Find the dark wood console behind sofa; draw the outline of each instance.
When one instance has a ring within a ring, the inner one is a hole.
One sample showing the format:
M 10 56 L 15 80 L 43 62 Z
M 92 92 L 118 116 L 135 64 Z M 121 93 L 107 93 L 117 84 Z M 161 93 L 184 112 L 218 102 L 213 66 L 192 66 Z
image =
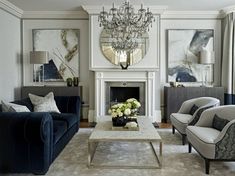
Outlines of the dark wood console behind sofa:
M 163 121 L 166 122 L 168 122 L 170 117 L 170 114 L 173 113 L 178 112 L 178 111 L 181 106 L 183 102 L 189 99 L 200 97 L 206 97 L 204 96 L 210 97 L 214 97 L 219 99 L 220 101 L 220 105 L 223 105 L 224 103 L 224 88 L 222 87 L 169 87 L 165 86 L 164 89 L 164 117 Z
M 29 93 L 36 94 L 36 95 L 40 95 L 44 96 L 50 92 L 53 92 L 55 96 L 80 96 L 81 100 L 82 98 L 82 86 L 75 87 L 57 86 L 23 86 L 21 92 L 21 98 L 27 98 Z

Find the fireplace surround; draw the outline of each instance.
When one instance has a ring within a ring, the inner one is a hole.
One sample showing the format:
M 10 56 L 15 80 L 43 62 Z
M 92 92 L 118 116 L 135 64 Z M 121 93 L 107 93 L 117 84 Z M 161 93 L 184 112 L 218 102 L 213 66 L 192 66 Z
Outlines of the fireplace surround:
M 155 79 L 156 79 L 154 71 L 144 71 L 128 70 L 124 71 L 120 70 L 112 70 L 108 71 L 107 70 L 103 71 L 96 71 L 95 74 L 95 109 L 94 122 L 98 122 L 107 115 L 107 109 L 110 104 L 107 103 L 107 96 L 109 96 L 107 92 L 107 85 L 109 88 L 110 84 L 114 89 L 122 87 L 128 87 L 128 86 L 133 89 L 134 91 L 135 87 L 139 87 L 139 92 L 143 94 L 143 98 L 138 97 L 141 102 L 143 110 L 140 112 L 144 115 L 147 116 L 154 122 L 159 122 L 161 118 L 162 117 L 158 117 L 157 112 L 155 105 L 156 89 Z M 130 94 L 131 97 L 135 94 Z M 123 99 L 127 98 L 128 97 L 123 97 Z M 120 91 L 125 91 L 123 90 L 119 90 Z M 117 91 L 117 90 L 113 90 L 113 91 Z M 116 98 L 117 100 L 118 102 L 118 98 Z M 139 84 L 139 86 L 136 85 Z M 118 86 L 116 85 L 119 84 Z M 115 102 L 115 97 L 114 100 Z

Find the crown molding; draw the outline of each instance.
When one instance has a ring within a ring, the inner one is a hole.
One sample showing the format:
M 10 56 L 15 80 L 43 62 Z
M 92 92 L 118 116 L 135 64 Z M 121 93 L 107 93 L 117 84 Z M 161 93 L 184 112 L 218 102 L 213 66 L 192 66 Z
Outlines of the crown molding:
M 231 5 L 233 6 L 228 6 L 222 9 L 221 8 L 221 12 L 224 18 L 227 14 L 234 12 L 235 12 L 235 5 Z
M 90 6 L 82 6 L 82 7 L 86 12 L 87 10 L 87 13 L 91 15 L 95 15 L 99 14 L 102 10 L 102 7 L 100 6 L 95 5 L 97 6 L 88 5 Z M 147 5 L 145 6 L 144 7 L 144 8 L 149 7 L 150 11 L 154 14 L 161 14 L 165 11 L 167 10 L 168 6 L 150 6 L 152 5 L 148 6 Z M 111 6 L 103 6 L 105 9 L 106 10 L 111 8 L 113 6 L 109 5 Z M 139 9 L 140 7 L 141 6 L 133 5 L 134 9 Z
M 166 11 L 161 15 L 161 19 L 219 19 L 223 18 L 223 16 L 220 11 Z
M 89 17 L 87 13 L 83 10 L 79 10 L 81 11 L 24 11 L 23 15 L 22 16 L 23 19 L 31 18 L 38 19 L 44 19 L 59 18 L 68 19 L 87 18 Z
M 6 0 L 0 0 L 0 8 L 1 8 L 11 14 L 19 18 L 21 18 L 23 13 L 23 10 L 17 7 L 8 1 Z

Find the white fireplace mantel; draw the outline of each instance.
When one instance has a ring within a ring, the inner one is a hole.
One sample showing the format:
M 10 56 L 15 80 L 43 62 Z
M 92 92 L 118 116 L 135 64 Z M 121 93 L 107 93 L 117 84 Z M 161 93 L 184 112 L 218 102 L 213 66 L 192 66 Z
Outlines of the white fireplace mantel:
M 95 72 L 95 117 L 94 121 L 96 122 L 100 121 L 103 116 L 105 116 L 105 100 L 106 82 L 144 82 L 145 84 L 145 115 L 151 118 L 153 122 L 158 121 L 155 110 L 155 93 L 156 95 L 155 88 L 155 72 L 151 71 L 125 71 L 122 70 L 118 71 L 99 71 Z

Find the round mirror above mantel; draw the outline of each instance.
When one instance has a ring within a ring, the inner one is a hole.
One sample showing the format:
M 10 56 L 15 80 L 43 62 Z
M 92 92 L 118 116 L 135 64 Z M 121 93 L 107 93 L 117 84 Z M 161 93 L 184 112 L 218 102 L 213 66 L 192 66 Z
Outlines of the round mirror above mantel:
M 147 52 L 149 47 L 149 37 L 147 32 L 143 33 L 140 38 L 137 39 L 138 46 L 132 51 L 130 52 L 124 50 L 122 51 L 116 51 L 112 46 L 113 39 L 110 34 L 103 29 L 100 35 L 100 47 L 103 54 L 108 61 L 115 65 L 123 65 L 128 64 L 128 66 L 131 65 L 135 64 L 139 62 L 143 59 Z

